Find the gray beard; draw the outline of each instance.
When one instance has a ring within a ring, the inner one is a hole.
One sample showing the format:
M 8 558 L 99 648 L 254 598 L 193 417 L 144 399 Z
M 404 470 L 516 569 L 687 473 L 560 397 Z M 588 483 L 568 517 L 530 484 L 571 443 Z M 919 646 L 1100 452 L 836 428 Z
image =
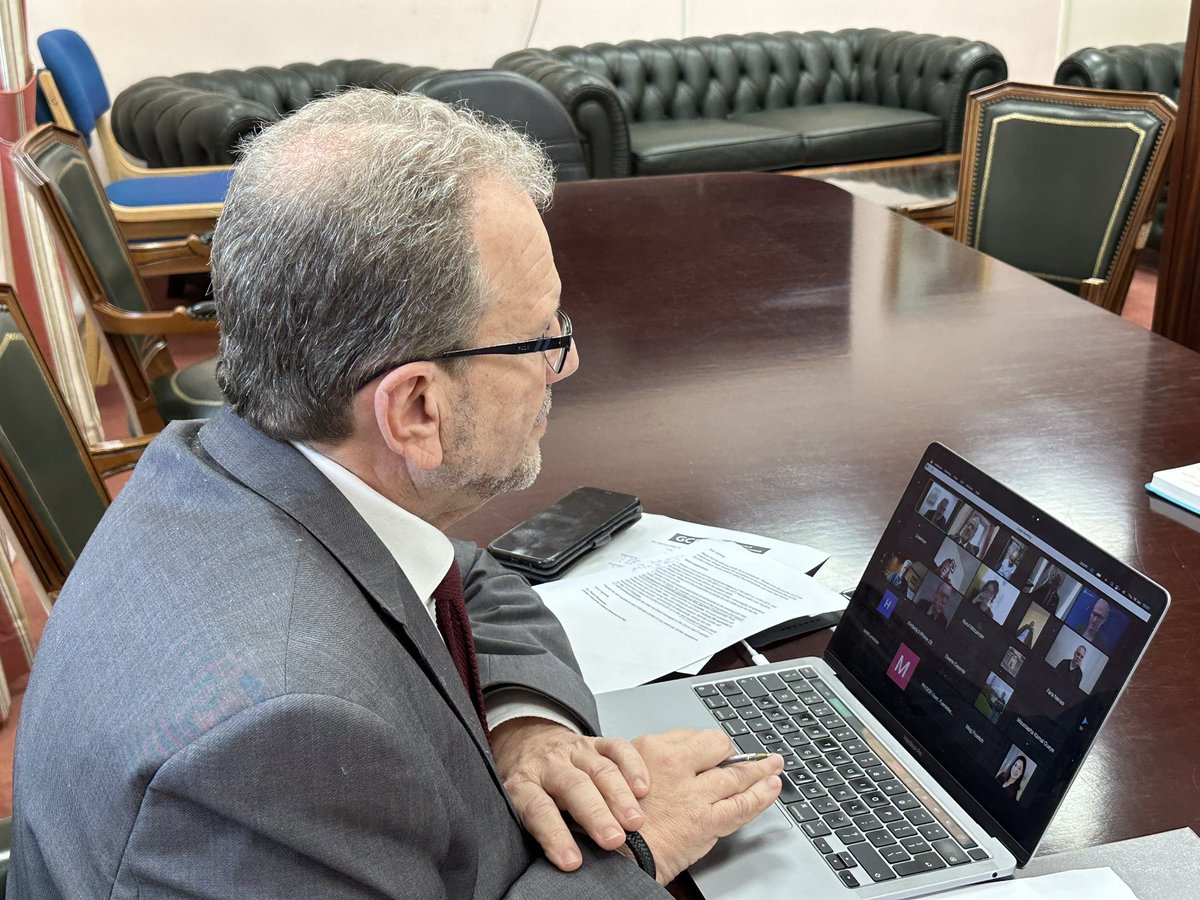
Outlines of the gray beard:
M 476 437 L 475 418 L 472 410 L 463 410 L 464 425 L 447 460 L 437 471 L 437 480 L 443 485 L 462 495 L 485 501 L 501 494 L 523 490 L 532 486 L 540 473 L 542 463 L 540 445 L 536 443 L 530 452 L 524 455 L 513 469 L 505 473 L 485 472 L 477 455 L 464 449 L 475 445 Z M 551 407 L 551 392 L 548 387 L 538 417 L 546 417 Z

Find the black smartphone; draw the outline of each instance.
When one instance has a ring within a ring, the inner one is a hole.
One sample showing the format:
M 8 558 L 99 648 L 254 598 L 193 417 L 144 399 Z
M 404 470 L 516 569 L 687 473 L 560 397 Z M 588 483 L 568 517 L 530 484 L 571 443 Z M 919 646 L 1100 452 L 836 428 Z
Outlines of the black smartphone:
M 526 576 L 533 584 L 553 579 L 587 552 L 605 543 L 619 530 L 640 518 L 642 509 L 639 499 L 633 495 L 591 487 L 580 487 L 540 512 L 536 513 L 489 544 L 488 550 L 505 566 Z

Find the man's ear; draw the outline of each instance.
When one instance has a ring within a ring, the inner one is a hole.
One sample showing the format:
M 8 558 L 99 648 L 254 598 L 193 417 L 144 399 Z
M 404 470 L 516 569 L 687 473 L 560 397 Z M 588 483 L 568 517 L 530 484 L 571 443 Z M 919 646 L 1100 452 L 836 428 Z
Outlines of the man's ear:
M 433 469 L 441 465 L 443 454 L 441 436 L 443 412 L 448 408 L 444 388 L 444 375 L 433 363 L 415 362 L 397 368 L 386 375 L 376 388 L 374 396 L 374 409 L 377 427 L 390 450 L 422 469 Z

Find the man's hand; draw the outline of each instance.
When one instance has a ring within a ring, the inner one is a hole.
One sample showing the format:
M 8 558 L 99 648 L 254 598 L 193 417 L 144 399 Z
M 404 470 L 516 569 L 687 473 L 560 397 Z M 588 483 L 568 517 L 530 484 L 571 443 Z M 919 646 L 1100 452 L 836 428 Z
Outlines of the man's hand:
M 644 797 L 650 789 L 650 774 L 642 757 L 630 742 L 619 738 L 593 738 L 579 735 L 562 726 L 543 719 L 524 717 L 506 721 L 490 732 L 496 767 L 526 830 L 541 844 L 549 860 L 563 872 L 579 868 L 583 858 L 564 820 L 563 811 L 570 815 L 600 847 L 610 851 L 624 844 L 624 830 L 640 830 L 646 821 L 637 798 Z
M 737 751 L 721 730 L 695 731 L 684 729 L 636 738 L 633 743 L 649 768 L 653 781 L 651 790 L 641 799 L 647 822 L 639 830 L 654 855 L 659 883 L 665 885 L 707 853 L 720 837 L 728 835 L 759 815 L 778 797 L 782 785 L 779 775 L 783 768 L 783 758 L 773 754 L 766 759 L 717 768 L 720 762 Z

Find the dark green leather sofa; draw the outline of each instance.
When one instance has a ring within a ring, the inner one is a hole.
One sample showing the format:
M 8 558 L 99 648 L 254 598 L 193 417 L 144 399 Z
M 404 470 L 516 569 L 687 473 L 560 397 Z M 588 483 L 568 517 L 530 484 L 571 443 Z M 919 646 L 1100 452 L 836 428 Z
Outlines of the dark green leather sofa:
M 320 64 L 297 63 L 278 68 L 269 67 L 152 77 L 138 82 L 123 90 L 114 100 L 111 114 L 114 134 L 121 147 L 153 168 L 183 166 L 234 164 L 240 140 L 295 111 L 317 97 L 353 86 L 367 85 L 395 91 L 407 90 L 409 83 L 439 70 L 361 59 L 356 60 L 333 60 Z
M 1185 43 L 1167 44 L 1119 45 L 1102 48 L 1084 48 L 1068 56 L 1059 66 L 1055 78 L 1056 84 L 1113 90 L 1133 90 L 1160 93 L 1178 104 Z M 1156 249 L 1160 247 L 1167 200 L 1165 188 L 1156 208 L 1147 246 Z
M 774 169 L 839 164 L 959 150 L 966 96 L 970 91 L 1003 80 L 1008 72 L 1002 55 L 989 44 L 958 38 L 871 29 L 830 32 L 731 35 L 526 50 L 509 53 L 493 67 L 518 72 L 548 88 L 566 107 L 583 137 L 592 177 Z
M 319 97 L 354 87 L 370 87 L 395 93 L 415 92 L 453 103 L 464 103 L 490 117 L 505 120 L 540 141 L 556 167 L 558 180 L 579 180 L 587 177 L 577 133 L 559 104 L 545 89 L 513 73 L 493 70 L 450 70 L 364 60 L 334 60 L 321 64 L 296 63 L 279 68 L 270 67 L 153 77 L 134 84 L 120 93 L 111 107 L 114 135 L 122 148 L 152 168 L 201 165 L 228 165 L 236 162 L 241 140 Z

